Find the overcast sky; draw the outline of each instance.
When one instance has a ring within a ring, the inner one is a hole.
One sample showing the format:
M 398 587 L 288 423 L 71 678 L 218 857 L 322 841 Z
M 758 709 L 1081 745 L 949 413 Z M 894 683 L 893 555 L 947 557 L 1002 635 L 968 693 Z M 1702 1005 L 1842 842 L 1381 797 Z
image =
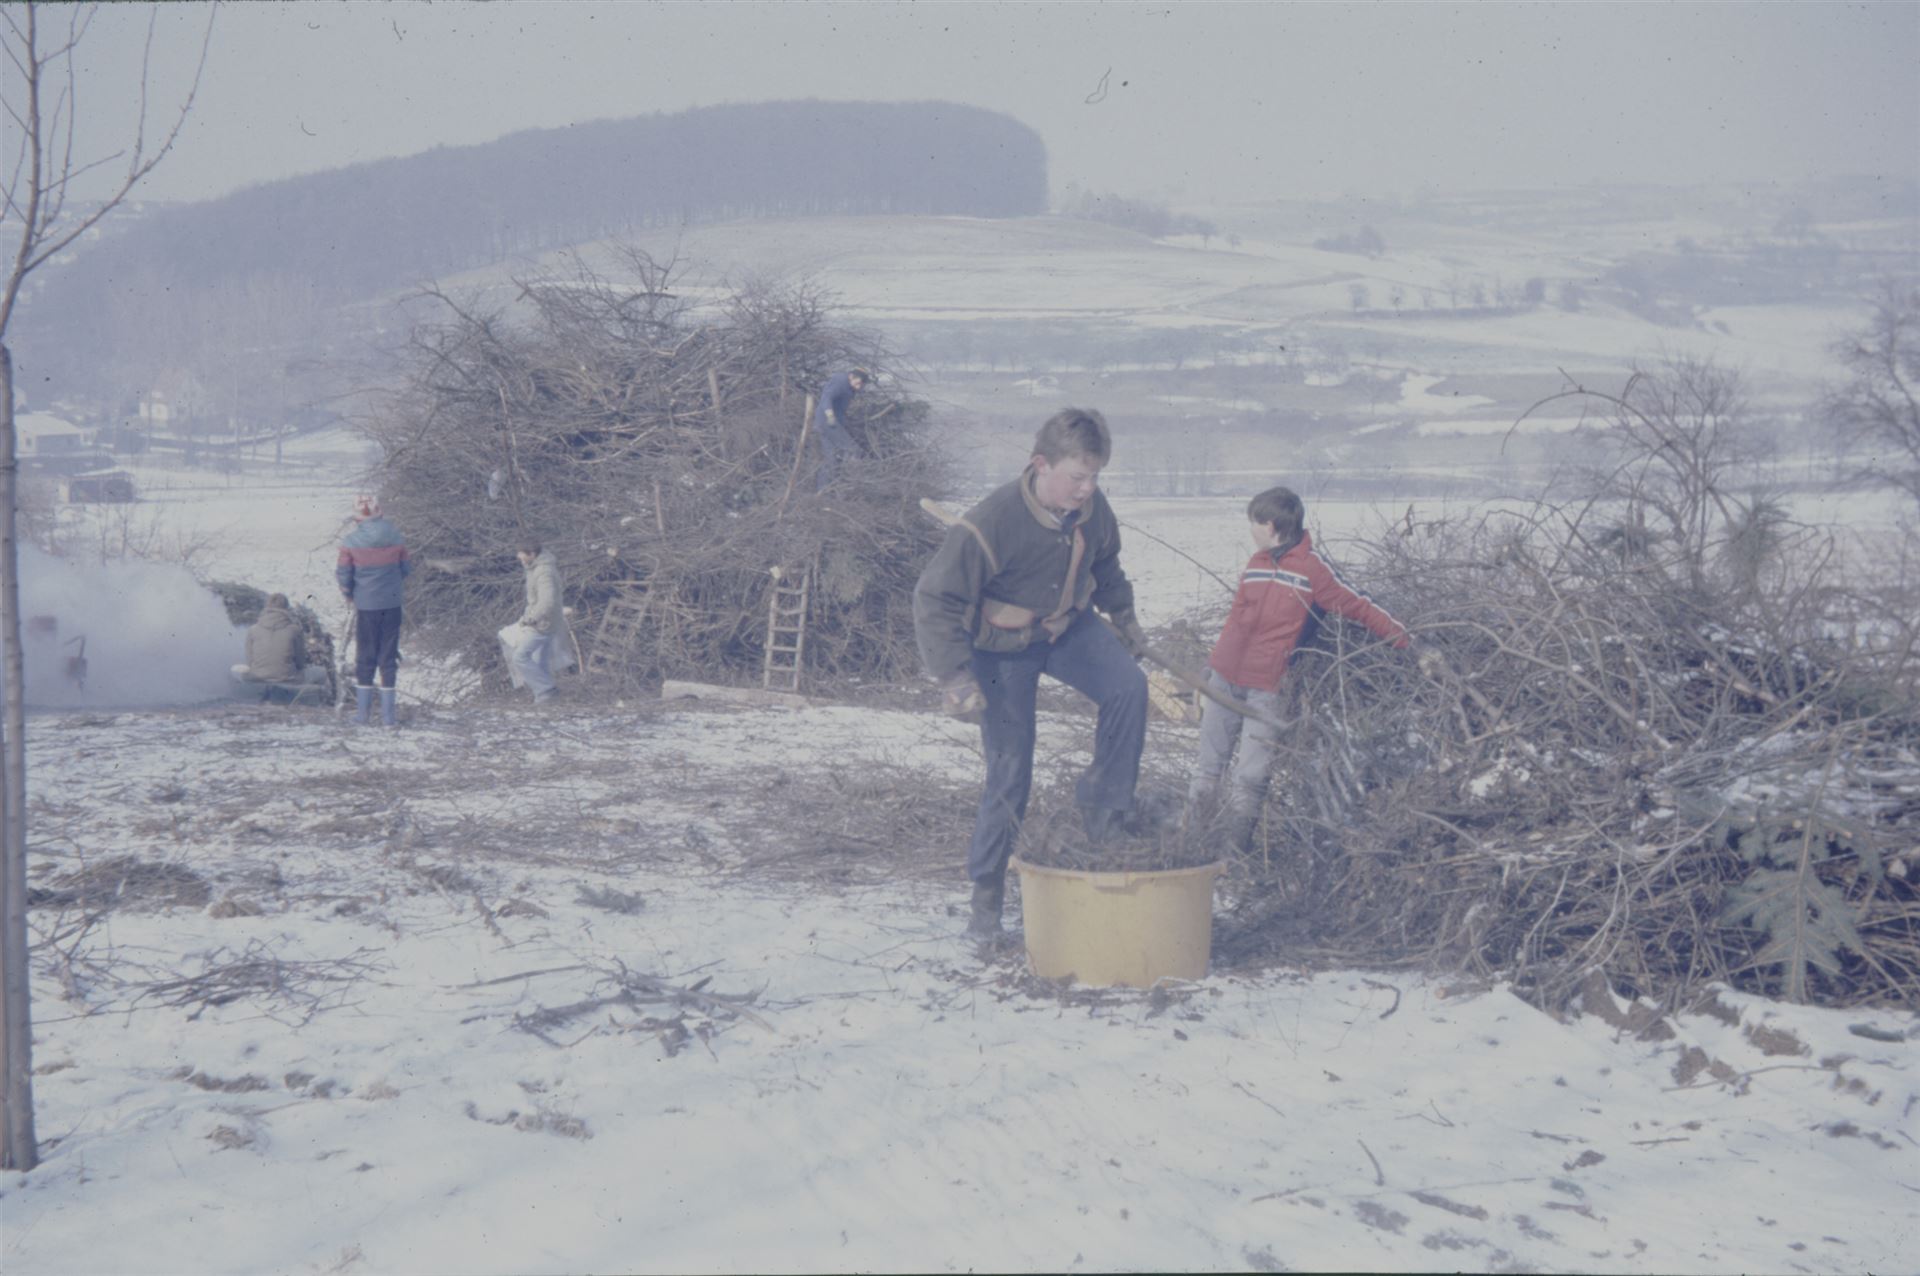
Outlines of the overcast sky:
M 1346 193 L 1642 181 L 1668 184 L 1851 174 L 1920 178 L 1920 3 L 1519 4 L 1389 4 L 585 3 L 349 0 L 345 3 L 243 4 L 220 7 L 200 95 L 177 151 L 140 192 L 158 198 L 208 198 L 263 180 L 572 122 L 767 99 L 956 100 L 1006 112 L 1037 130 L 1048 148 L 1052 181 L 1194 204 Z M 123 4 L 100 9 L 83 45 L 78 94 L 87 156 L 109 150 L 129 122 L 152 5 Z M 191 62 L 209 6 L 160 5 L 155 62 L 169 69 Z

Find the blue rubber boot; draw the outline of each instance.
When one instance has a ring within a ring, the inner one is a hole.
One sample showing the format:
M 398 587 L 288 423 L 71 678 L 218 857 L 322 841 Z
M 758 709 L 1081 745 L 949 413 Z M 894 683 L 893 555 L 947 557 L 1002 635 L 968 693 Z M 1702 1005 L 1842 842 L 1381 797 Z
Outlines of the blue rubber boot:
M 369 725 L 375 688 L 367 686 L 355 686 L 356 709 L 350 721 L 358 725 Z
M 397 688 L 381 688 L 379 691 L 381 707 L 381 720 L 383 725 L 387 727 L 397 727 Z

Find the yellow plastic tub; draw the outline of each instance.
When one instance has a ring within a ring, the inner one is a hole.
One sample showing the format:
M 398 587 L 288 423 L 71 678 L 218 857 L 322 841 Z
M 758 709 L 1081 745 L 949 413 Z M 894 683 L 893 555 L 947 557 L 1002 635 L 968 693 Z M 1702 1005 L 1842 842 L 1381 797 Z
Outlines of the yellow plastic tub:
M 1086 985 L 1148 988 L 1165 978 L 1196 979 L 1206 974 L 1210 949 L 1213 882 L 1225 866 L 1219 862 L 1192 868 L 1152 871 L 1083 871 L 1037 866 L 1015 858 L 1011 865 L 1020 875 L 1023 922 L 1029 959 L 1036 974 L 1049 978 L 1070 977 Z

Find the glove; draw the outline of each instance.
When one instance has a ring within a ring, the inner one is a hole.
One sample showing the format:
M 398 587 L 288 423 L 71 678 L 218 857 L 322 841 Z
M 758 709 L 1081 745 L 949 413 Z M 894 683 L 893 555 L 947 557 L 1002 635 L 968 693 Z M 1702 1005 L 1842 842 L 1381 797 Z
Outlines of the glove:
M 1134 612 L 1129 609 L 1111 616 L 1111 621 L 1123 645 L 1131 655 L 1137 658 L 1143 658 L 1147 655 L 1148 639 Z
M 986 706 L 985 698 L 971 672 L 962 670 L 942 683 L 944 712 L 960 720 L 977 724 L 983 719 Z

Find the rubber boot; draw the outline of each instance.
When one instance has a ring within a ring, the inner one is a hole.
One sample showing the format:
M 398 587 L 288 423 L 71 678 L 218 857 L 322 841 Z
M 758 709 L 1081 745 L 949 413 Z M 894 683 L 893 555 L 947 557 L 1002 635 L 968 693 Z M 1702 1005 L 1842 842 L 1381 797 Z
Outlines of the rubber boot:
M 1128 835 L 1126 813 L 1112 808 L 1089 806 L 1082 806 L 1080 810 L 1086 839 L 1090 847 L 1098 848 L 1119 840 Z
M 1002 935 L 1002 916 L 1004 901 L 1005 880 L 1004 874 L 981 881 L 976 881 L 973 886 L 970 919 L 966 932 L 969 937 L 987 944 L 995 943 Z
M 1259 824 L 1260 814 L 1259 810 L 1245 811 L 1229 809 L 1222 814 L 1217 844 L 1224 853 L 1244 856 L 1252 850 Z
M 370 720 L 370 715 L 376 689 L 369 686 L 355 686 L 356 708 L 351 721 L 358 725 L 367 725 Z
M 379 689 L 382 725 L 390 728 L 397 727 L 397 689 L 384 687 Z

